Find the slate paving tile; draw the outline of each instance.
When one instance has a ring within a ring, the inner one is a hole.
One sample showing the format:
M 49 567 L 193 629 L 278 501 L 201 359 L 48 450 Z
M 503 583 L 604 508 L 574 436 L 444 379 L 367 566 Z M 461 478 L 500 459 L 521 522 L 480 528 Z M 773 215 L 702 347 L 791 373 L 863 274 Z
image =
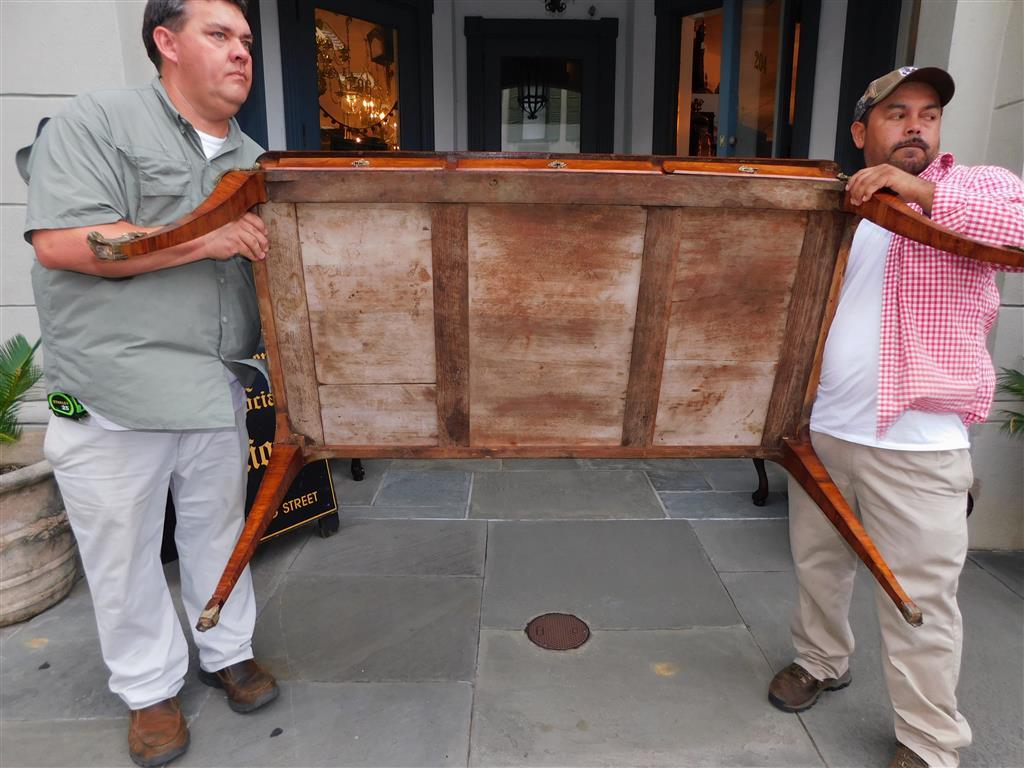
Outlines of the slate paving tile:
M 959 707 L 974 731 L 974 744 L 961 752 L 961 766 L 1024 766 L 1024 745 L 1020 736 L 1024 713 L 1024 693 L 1019 682 L 1024 678 L 1024 613 L 1020 599 L 987 573 L 977 568 L 966 568 L 960 579 L 959 601 L 964 618 L 964 650 L 958 697 Z M 864 569 L 859 569 L 850 616 L 858 645 L 851 660 L 852 685 L 845 690 L 823 696 L 813 708 L 800 716 L 830 766 L 887 765 L 894 748 L 892 714 L 880 667 L 880 641 L 874 597 L 874 581 Z M 793 659 L 789 625 L 796 598 L 796 580 L 792 573 L 722 574 L 722 579 L 773 670 L 780 669 Z M 765 692 L 770 678 L 760 681 Z
M 472 474 L 468 472 L 450 471 L 421 471 L 389 470 L 386 474 L 377 495 L 374 500 L 374 505 L 395 507 L 450 506 L 466 505 L 469 497 Z
M 503 467 L 503 460 L 499 459 L 395 459 L 390 462 L 392 470 L 445 471 L 483 472 L 501 471 Z
M 357 481 L 352 478 L 349 459 L 332 459 L 330 463 L 332 481 L 334 486 L 336 499 L 339 505 L 353 505 L 370 504 L 379 488 L 385 474 L 392 462 L 388 460 L 362 460 L 365 476 L 363 480 Z
M 691 459 L 603 459 L 591 458 L 583 460 L 590 469 L 651 471 L 658 472 L 691 472 L 698 471 L 696 464 Z
M 315 524 L 310 524 L 276 537 L 260 544 L 250 562 L 250 569 L 252 575 L 258 613 L 262 611 L 270 597 L 276 589 L 294 560 L 312 538 L 317 538 L 315 532 Z
M 532 470 L 475 474 L 469 517 L 493 519 L 537 519 L 664 518 L 665 513 L 646 477 L 639 471 L 607 471 Z
M 961 766 L 1024 766 L 1024 625 L 1024 601 L 989 573 L 979 569 L 965 570 L 960 579 L 958 598 L 964 621 L 964 651 L 958 694 L 959 708 L 971 725 L 974 740 L 972 746 L 961 752 Z
M 405 506 L 384 506 L 380 505 L 366 506 L 342 506 L 339 512 L 341 520 L 406 518 L 411 519 L 433 519 L 464 520 L 467 515 L 467 505 L 463 503 L 458 505 L 413 507 Z
M 656 491 L 708 491 L 713 490 L 703 474 L 699 470 L 647 469 L 646 473 Z
M 355 520 L 345 524 L 335 537 L 304 548 L 290 568 L 292 574 L 426 576 L 482 576 L 487 523 L 482 521 L 383 520 Z
M 453 766 L 466 765 L 472 689 L 467 683 L 443 683 L 331 684 L 294 682 L 283 684 L 280 699 L 263 709 L 240 718 L 221 701 L 210 701 L 192 728 L 191 751 L 174 766 L 234 766 L 247 767 L 308 766 Z
M 993 576 L 1020 597 L 1024 597 L 1024 551 L 993 551 L 977 550 L 970 553 L 970 559 Z
M 567 458 L 549 458 L 545 459 L 521 458 L 502 459 L 502 471 L 543 470 L 559 470 L 584 469 L 588 468 L 586 460 Z
M 126 716 L 76 720 L 45 720 L 22 722 L 9 720 L 5 711 L 0 742 L 0 764 L 6 768 L 126 768 L 135 766 L 128 754 L 127 745 L 128 720 Z
M 721 491 L 742 491 L 753 492 L 758 486 L 757 474 L 752 459 L 694 459 L 693 462 L 697 469 L 703 473 L 714 490 Z M 788 474 L 781 466 L 771 461 L 766 461 L 765 465 L 770 491 L 781 492 L 786 491 Z
M 534 616 L 551 611 L 576 614 L 594 629 L 662 629 L 739 624 L 740 618 L 689 525 L 683 521 L 598 521 L 583 523 L 567 521 L 492 522 L 489 529 L 485 570 L 482 627 L 505 629 L 523 628 Z
M 325 682 L 388 681 L 472 680 L 477 646 L 481 583 L 476 577 L 398 577 L 291 574 L 278 589 L 257 623 L 254 641 L 262 662 L 281 679 Z
M 571 652 L 549 652 L 532 645 L 522 632 L 483 630 L 471 738 L 470 764 L 474 766 L 822 766 L 813 746 L 797 720 L 770 707 L 758 682 L 769 672 L 763 658 L 744 627 L 665 631 L 595 632 L 584 646 Z
M 691 524 L 714 567 L 719 573 L 753 571 L 793 571 L 793 564 L 789 541 L 788 519 L 766 519 L 762 520 L 692 520 Z
M 669 517 L 676 519 L 753 519 L 782 518 L 788 516 L 788 497 L 783 493 L 770 492 L 765 506 L 760 507 L 753 505 L 749 492 L 708 492 L 695 491 L 691 492 L 660 492 L 659 496 Z

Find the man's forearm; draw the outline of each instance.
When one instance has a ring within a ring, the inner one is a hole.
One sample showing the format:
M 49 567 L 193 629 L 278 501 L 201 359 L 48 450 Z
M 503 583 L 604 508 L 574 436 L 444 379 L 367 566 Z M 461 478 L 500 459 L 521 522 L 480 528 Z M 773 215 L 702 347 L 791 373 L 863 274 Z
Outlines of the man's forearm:
M 132 259 L 120 261 L 102 261 L 93 254 L 87 242 L 87 235 L 91 232 L 98 232 L 108 238 L 114 238 L 130 232 L 151 233 L 160 227 L 138 227 L 124 221 L 107 224 L 67 229 L 34 231 L 32 241 L 37 257 L 42 266 L 52 269 L 58 269 L 111 278 L 127 277 L 185 264 L 204 258 L 203 238 Z

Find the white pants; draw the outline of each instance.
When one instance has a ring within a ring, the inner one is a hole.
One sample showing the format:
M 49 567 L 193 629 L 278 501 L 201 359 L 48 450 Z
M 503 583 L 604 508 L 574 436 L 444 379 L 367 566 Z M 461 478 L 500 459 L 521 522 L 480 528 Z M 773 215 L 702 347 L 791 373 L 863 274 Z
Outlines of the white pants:
M 43 451 L 52 465 L 79 548 L 95 609 L 102 655 L 111 673 L 108 685 L 132 709 L 140 709 L 178 694 L 188 667 L 188 646 L 173 605 L 160 560 L 160 553 L 168 487 L 174 499 L 182 597 L 189 622 L 193 627 L 215 587 L 243 526 L 248 443 L 244 408 L 236 413 L 236 428 L 181 431 L 111 431 L 89 422 L 51 416 Z M 251 642 L 256 612 L 251 577 L 247 567 L 222 611 L 218 625 L 206 633 L 193 632 L 202 668 L 210 672 L 252 657 Z
M 897 739 L 920 755 L 931 766 L 957 766 L 959 748 L 971 743 L 971 729 L 957 708 L 956 693 L 962 650 L 962 621 L 956 598 L 958 581 L 967 553 L 966 493 L 973 481 L 969 450 L 911 452 L 873 448 L 812 432 L 812 447 L 906 592 L 923 612 L 924 626 L 915 628 L 906 623 L 887 595 L 876 584 L 875 595 L 882 637 L 882 667 L 892 706 Z M 790 537 L 799 590 L 798 606 L 792 627 L 797 662 L 817 679 L 841 676 L 846 670 L 855 644 L 848 617 L 858 558 L 804 491 L 791 479 L 789 483 Z

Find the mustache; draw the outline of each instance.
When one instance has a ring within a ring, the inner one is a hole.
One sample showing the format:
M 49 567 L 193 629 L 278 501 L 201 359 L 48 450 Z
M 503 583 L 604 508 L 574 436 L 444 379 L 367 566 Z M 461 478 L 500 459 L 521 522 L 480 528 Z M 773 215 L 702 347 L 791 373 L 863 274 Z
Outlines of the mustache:
M 893 152 L 903 148 L 916 147 L 921 149 L 927 152 L 930 148 L 929 144 L 921 139 L 910 139 L 896 144 L 892 149 Z

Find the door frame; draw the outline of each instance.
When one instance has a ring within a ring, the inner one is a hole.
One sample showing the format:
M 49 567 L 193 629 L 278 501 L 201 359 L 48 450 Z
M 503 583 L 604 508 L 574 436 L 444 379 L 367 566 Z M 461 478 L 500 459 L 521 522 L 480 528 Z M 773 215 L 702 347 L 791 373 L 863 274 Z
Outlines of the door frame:
M 288 150 L 320 150 L 318 98 L 315 73 L 314 8 L 319 8 L 356 17 L 398 30 L 399 139 L 402 150 L 434 150 L 432 22 L 433 0 L 280 0 L 279 12 L 286 140 Z
M 470 151 L 500 150 L 501 134 L 501 104 L 500 61 L 503 56 L 537 56 L 561 58 L 577 58 L 583 60 L 583 97 L 581 101 L 580 153 L 612 153 L 614 148 L 615 88 L 615 65 L 618 18 L 607 18 L 591 21 L 533 19 L 494 19 L 466 16 L 464 26 L 467 48 L 467 104 L 477 106 L 468 110 L 468 147 Z
M 723 42 L 720 99 L 721 110 L 719 137 L 734 136 L 737 117 L 736 97 L 739 79 L 739 36 L 742 17 L 742 0 L 655 0 L 656 30 L 652 150 L 654 154 L 676 155 L 676 119 L 678 107 L 679 71 L 681 50 L 680 33 L 683 16 L 723 7 Z M 795 115 L 792 130 L 780 131 L 781 143 L 779 157 L 808 157 L 811 112 L 821 0 L 789 0 L 783 16 L 782 40 L 790 54 L 780 59 L 780 72 L 791 72 L 791 45 L 795 23 L 801 23 L 801 36 L 797 68 Z M 790 77 L 782 77 L 777 95 L 777 105 L 788 105 L 790 96 Z M 727 143 L 719 148 L 718 155 L 733 156 L 732 148 Z M 782 113 L 777 106 L 777 120 Z

